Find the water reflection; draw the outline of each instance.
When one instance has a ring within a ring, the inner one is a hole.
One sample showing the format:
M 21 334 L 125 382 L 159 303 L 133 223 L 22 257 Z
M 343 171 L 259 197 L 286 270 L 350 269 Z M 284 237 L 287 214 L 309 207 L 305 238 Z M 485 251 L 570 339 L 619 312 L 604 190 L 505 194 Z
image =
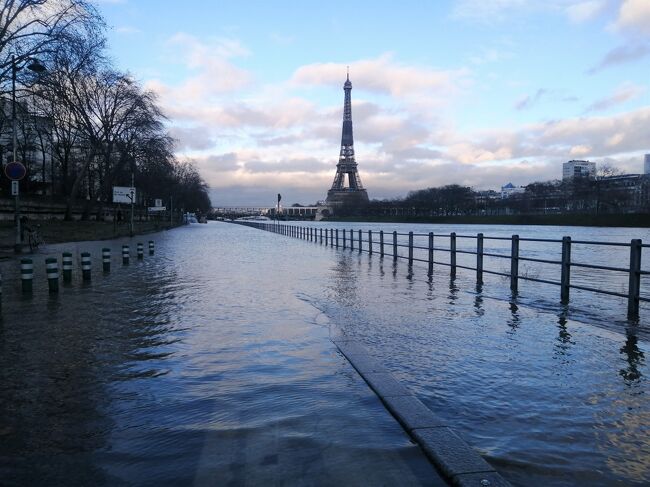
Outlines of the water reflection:
M 509 320 L 508 318 L 507 324 L 510 328 L 511 332 L 516 332 L 520 325 L 521 319 L 519 311 L 519 307 L 516 301 L 516 293 L 512 293 L 514 294 L 509 302 L 509 308 L 511 316 Z
M 484 315 L 483 302 L 483 287 L 482 283 L 477 283 L 475 290 L 476 293 L 474 299 L 474 308 L 476 316 L 480 317 Z
M 622 356 L 623 354 L 628 365 L 625 369 L 621 369 L 619 373 L 624 380 L 626 385 L 630 386 L 641 380 L 642 374 L 640 370 L 645 364 L 645 356 L 638 346 L 638 339 L 636 335 L 628 331 L 625 343 L 620 350 Z
M 92 453 L 106 448 L 115 422 L 110 413 L 112 400 L 108 391 L 109 384 L 121 381 L 159 376 L 167 372 L 163 363 L 171 353 L 164 348 L 178 340 L 170 337 L 169 317 L 174 305 L 160 298 L 165 294 L 166 280 L 159 275 L 155 280 L 135 275 L 123 282 L 121 292 L 107 299 L 111 295 L 101 282 L 82 284 L 66 293 L 53 294 L 37 289 L 31 298 L 10 300 L 3 311 L 6 320 L 0 338 L 0 459 L 13 458 L 10 468 L 0 462 L 4 479 L 11 479 L 17 485 L 35 484 L 48 485 L 99 485 L 107 483 L 106 473 L 90 459 Z M 137 309 L 144 302 L 151 303 L 146 314 Z
M 456 283 L 456 278 L 454 274 L 452 272 L 452 274 L 449 281 L 449 287 L 448 302 L 450 305 L 454 305 L 458 297 L 459 288 Z

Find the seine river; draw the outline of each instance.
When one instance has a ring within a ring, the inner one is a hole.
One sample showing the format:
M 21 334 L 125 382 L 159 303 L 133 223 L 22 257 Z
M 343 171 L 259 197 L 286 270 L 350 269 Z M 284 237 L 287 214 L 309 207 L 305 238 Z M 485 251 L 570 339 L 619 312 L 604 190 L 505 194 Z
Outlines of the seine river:
M 638 324 L 625 321 L 626 300 L 573 291 L 569 306 L 560 305 L 558 287 L 521 281 L 518 295 L 513 296 L 504 277 L 485 275 L 483 288 L 477 288 L 473 272 L 460 269 L 453 280 L 447 267 L 436 266 L 430 278 L 423 262 L 409 268 L 405 261 L 334 248 L 227 223 L 212 222 L 148 236 L 156 241 L 156 255 L 123 267 L 117 258 L 123 240 L 50 246 L 37 256 L 33 297 L 19 294 L 17 261 L 3 262 L 3 317 L 0 334 L 0 483 L 11 485 L 438 485 L 433 469 L 329 340 L 341 334 L 357 338 L 435 413 L 450 421 L 469 443 L 515 485 L 641 485 L 650 483 L 650 400 L 648 396 L 648 327 L 650 312 L 644 305 Z M 319 227 L 444 234 L 510 236 L 628 242 L 635 237 L 650 243 L 650 231 L 641 229 L 307 223 Z M 47 294 L 43 261 L 46 255 L 64 252 L 92 251 L 95 264 L 92 283 L 64 285 L 56 297 Z M 628 267 L 629 249 L 575 246 L 573 260 Z M 619 291 L 626 286 L 627 277 L 586 270 L 573 273 L 574 282 Z M 559 245 L 521 242 L 521 255 L 559 259 Z M 555 267 L 522 266 L 522 274 L 559 279 Z M 103 245 L 113 248 L 113 270 L 103 276 L 98 258 Z M 510 251 L 507 240 L 485 242 L 496 253 Z M 486 268 L 507 272 L 507 260 L 486 261 Z M 476 241 L 459 239 L 459 249 L 472 247 Z

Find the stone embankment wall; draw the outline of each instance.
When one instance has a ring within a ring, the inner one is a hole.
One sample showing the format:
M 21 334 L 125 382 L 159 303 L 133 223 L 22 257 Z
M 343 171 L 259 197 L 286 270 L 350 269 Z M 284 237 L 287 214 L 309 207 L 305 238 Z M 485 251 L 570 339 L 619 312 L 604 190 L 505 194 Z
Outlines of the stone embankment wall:
M 66 203 L 62 201 L 54 201 L 48 198 L 20 197 L 20 211 L 21 215 L 26 215 L 29 219 L 38 220 L 63 220 L 66 212 Z M 124 220 L 128 220 L 130 213 L 129 205 L 103 204 L 100 211 L 100 207 L 82 200 L 75 205 L 73 209 L 73 217 L 76 221 L 82 219 L 85 215 L 87 219 L 94 220 L 101 219 L 112 222 L 118 211 L 121 211 Z M 14 219 L 15 203 L 14 198 L 0 198 L 0 221 L 9 221 Z M 140 220 L 147 217 L 147 213 L 146 209 L 136 206 L 134 215 L 135 219 Z M 165 211 L 160 217 L 164 215 L 170 215 Z

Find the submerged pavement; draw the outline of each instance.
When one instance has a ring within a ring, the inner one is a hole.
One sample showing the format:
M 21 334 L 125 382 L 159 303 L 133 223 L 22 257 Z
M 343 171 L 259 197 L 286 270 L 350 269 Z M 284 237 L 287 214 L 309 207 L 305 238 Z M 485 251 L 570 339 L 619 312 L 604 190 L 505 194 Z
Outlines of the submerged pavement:
M 331 341 L 329 323 L 324 315 L 300 297 L 301 281 L 313 278 L 328 261 L 314 262 L 309 274 L 282 253 L 281 240 L 269 241 L 269 234 L 226 224 L 192 226 L 139 238 L 48 246 L 35 257 L 34 295 L 20 296 L 15 261 L 0 264 L 4 280 L 3 319 L 0 331 L 0 475 L 5 485 L 268 485 L 446 485 L 426 457 Z M 71 250 L 75 256 L 74 283 L 62 286 L 58 295 L 48 295 L 44 267 L 39 260 Z M 156 255 L 122 266 L 118 256 L 121 245 L 127 241 L 134 252 L 137 241 L 156 240 Z M 81 251 L 92 252 L 93 276 L 91 283 L 81 283 L 78 259 Z M 110 246 L 113 256 L 111 274 L 100 273 L 100 249 Z

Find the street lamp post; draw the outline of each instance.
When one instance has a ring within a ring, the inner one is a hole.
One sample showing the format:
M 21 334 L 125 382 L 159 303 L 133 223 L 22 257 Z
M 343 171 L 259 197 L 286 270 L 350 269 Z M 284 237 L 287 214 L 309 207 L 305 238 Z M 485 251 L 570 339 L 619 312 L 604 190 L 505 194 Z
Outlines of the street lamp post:
M 12 126 L 13 162 L 17 162 L 17 127 L 16 104 L 16 84 L 17 72 L 22 69 L 17 66 L 15 55 L 12 55 Z M 22 248 L 21 228 L 20 215 L 19 191 L 15 196 L 15 226 L 16 230 L 14 251 L 21 254 Z M 27 58 L 27 61 L 32 61 L 26 67 L 32 71 L 39 73 L 44 71 L 47 69 L 35 59 Z

